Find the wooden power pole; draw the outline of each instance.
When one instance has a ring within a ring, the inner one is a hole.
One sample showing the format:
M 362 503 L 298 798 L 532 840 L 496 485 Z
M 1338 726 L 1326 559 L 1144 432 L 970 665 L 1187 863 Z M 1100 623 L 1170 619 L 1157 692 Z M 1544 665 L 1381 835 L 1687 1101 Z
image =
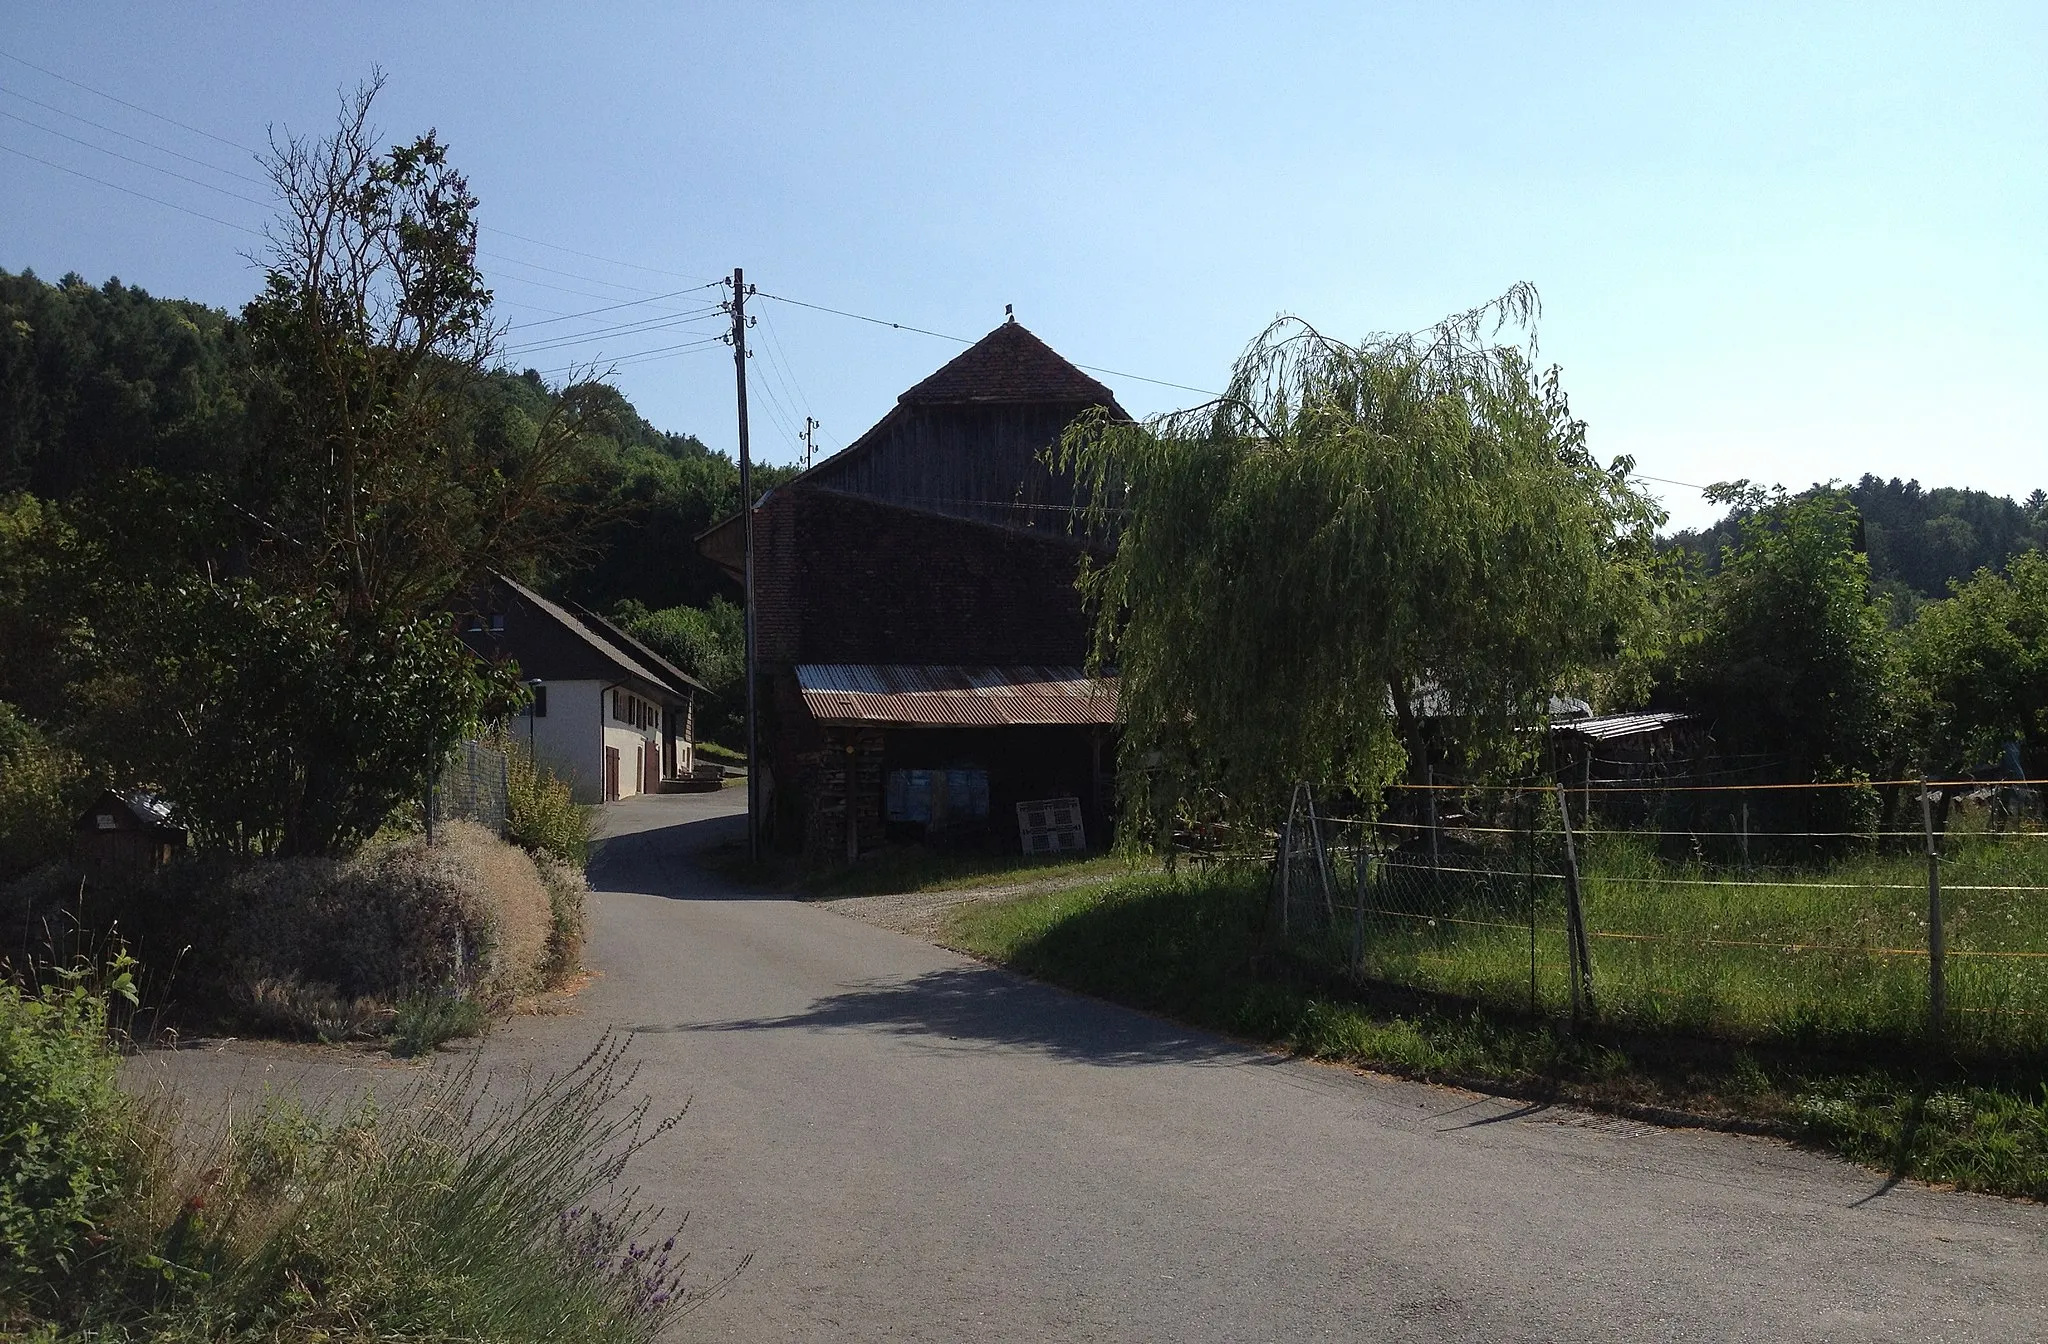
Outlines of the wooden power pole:
M 746 683 L 745 728 L 748 856 L 751 862 L 760 859 L 761 799 L 759 745 L 757 739 L 757 665 L 754 566 L 754 528 L 749 431 L 745 300 L 752 290 L 745 284 L 742 268 L 736 267 L 731 277 L 732 297 L 727 306 L 733 320 L 729 341 L 735 351 L 738 451 L 744 544 L 744 672 Z

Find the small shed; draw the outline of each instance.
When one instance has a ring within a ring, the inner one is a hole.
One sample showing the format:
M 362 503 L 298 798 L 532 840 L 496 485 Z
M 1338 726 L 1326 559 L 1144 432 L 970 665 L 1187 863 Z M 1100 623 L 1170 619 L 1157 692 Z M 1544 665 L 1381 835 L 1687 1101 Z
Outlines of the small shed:
M 118 793 L 110 790 L 102 792 L 74 823 L 76 857 L 87 868 L 105 873 L 147 874 L 163 866 L 187 843 L 186 831 L 172 823 L 169 803 L 147 792 Z

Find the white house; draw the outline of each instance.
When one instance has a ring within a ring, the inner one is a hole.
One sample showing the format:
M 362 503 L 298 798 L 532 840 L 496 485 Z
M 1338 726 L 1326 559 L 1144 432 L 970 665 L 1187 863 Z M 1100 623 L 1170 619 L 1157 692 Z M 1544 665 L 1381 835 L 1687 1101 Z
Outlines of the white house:
M 579 802 L 610 801 L 661 790 L 664 781 L 688 779 L 694 769 L 694 698 L 703 686 L 611 622 L 584 609 L 555 603 L 508 577 L 497 576 L 472 601 L 462 621 L 465 642 L 484 659 L 513 662 L 533 690 L 532 705 L 511 726 L 529 737 L 535 756 L 569 784 Z

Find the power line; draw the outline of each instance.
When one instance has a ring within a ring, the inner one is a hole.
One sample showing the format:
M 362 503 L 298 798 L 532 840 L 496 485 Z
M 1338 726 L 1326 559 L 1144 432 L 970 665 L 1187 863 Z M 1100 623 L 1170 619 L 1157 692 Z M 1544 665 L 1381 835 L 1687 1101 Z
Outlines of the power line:
M 212 163 L 89 119 L 58 106 L 0 86 L 0 93 L 20 100 L 118 137 L 144 146 L 211 170 L 258 186 L 269 187 L 272 183 Z
M 655 330 L 700 320 L 705 316 L 720 313 L 718 306 L 706 307 L 681 314 L 656 316 L 577 333 L 547 335 L 513 345 L 509 349 L 525 349 L 585 342 L 610 336 L 634 334 L 647 330 Z
M 649 294 L 653 292 L 642 285 L 627 284 L 564 270 L 479 248 L 478 255 L 490 257 L 502 263 L 525 267 L 564 277 L 607 286 L 636 294 Z
M 508 356 L 564 348 L 597 340 L 610 336 L 635 335 L 682 328 L 701 322 L 708 316 L 718 315 L 718 310 L 712 309 L 705 312 L 677 319 L 666 318 L 614 328 L 604 331 L 580 335 L 551 338 L 507 347 L 502 353 Z
M 492 225 L 479 225 L 483 230 L 517 240 L 617 266 L 678 278 L 702 281 L 702 277 L 620 260 L 582 251 L 546 241 L 525 236 Z M 706 288 L 727 283 L 722 278 L 703 282 L 698 288 Z
M 890 328 L 929 336 L 965 345 L 975 344 L 972 339 L 782 296 L 761 292 L 758 297 Z M 1222 395 L 1210 389 L 1077 362 L 1076 367 L 1092 372 L 1196 393 L 1213 398 Z
M 0 51 L 1 57 L 81 90 L 157 120 L 259 158 L 261 151 L 117 96 L 5 51 Z M 628 262 L 531 237 L 491 225 L 479 225 L 480 230 L 534 245 L 629 269 L 703 282 L 704 277 L 696 275 L 690 275 L 640 263 Z M 103 125 L 51 104 L 8 90 L 0 91 L 92 126 L 96 128 L 221 173 L 259 185 L 268 185 L 244 174 L 220 167 L 169 148 Z M 527 266 L 594 283 L 610 285 L 616 288 L 633 289 L 631 286 L 568 272 L 556 271 L 552 268 L 496 253 L 484 253 L 499 260 Z M 704 283 L 703 288 L 723 282 L 714 280 Z M 45 127 L 38 127 L 52 134 L 64 134 Z M 80 141 L 89 147 L 97 149 L 102 148 Z M 155 167 L 143 162 L 144 167 Z M 586 294 L 585 297 L 602 297 Z M 198 213 L 187 209 L 186 213 Z M 541 283 L 536 281 L 526 281 L 535 284 Z M 211 184 L 198 183 L 204 187 Z M 145 199 L 156 199 L 145 195 Z M 160 168 L 156 171 L 169 171 Z M 139 159 L 130 161 L 140 163 Z M 37 124 L 29 121 L 30 126 Z
M 974 343 L 971 339 L 930 330 L 892 321 L 764 292 L 758 292 L 758 297 L 890 328 L 929 336 L 969 346 Z
M 807 452 L 810 440 L 808 427 L 802 431 L 795 430 L 794 422 L 801 419 L 807 427 L 817 424 L 807 397 L 803 393 L 789 364 L 771 319 L 766 328 L 769 339 L 763 348 L 767 350 L 769 368 L 775 379 L 781 383 L 789 419 L 792 423 L 788 427 L 797 439 L 796 449 Z
M 650 298 L 627 301 L 587 310 L 559 315 L 526 323 L 514 324 L 513 329 L 521 329 L 591 316 L 680 297 L 706 289 L 722 285 L 724 281 L 712 281 L 692 288 L 654 296 Z
M 260 152 L 246 146 L 120 98 L 4 51 L 0 51 L 0 56 L 85 91 L 156 119 L 217 142 L 253 155 Z
M 691 350 L 724 343 L 723 335 L 707 337 L 671 346 L 636 352 L 626 357 L 607 362 L 602 366 L 608 369 L 623 367 L 668 357 Z M 572 364 L 539 371 L 545 377 L 574 371 L 578 369 L 600 367 L 596 361 Z
M 253 199 L 215 184 L 109 149 L 10 112 L 0 110 L 0 117 L 15 121 L 109 156 L 259 207 L 269 208 L 272 203 Z
M 121 185 L 14 148 L 0 143 L 2 150 L 58 170 L 211 222 L 261 238 L 266 237 L 261 231 L 230 221 Z
M 260 156 L 260 152 L 250 147 L 96 88 L 5 51 L 0 51 L 1 57 L 141 114 L 243 152 Z M 621 267 L 700 281 L 698 288 L 708 288 L 724 281 L 703 281 L 701 277 L 609 257 L 526 236 L 493 226 L 478 225 L 479 229 L 527 243 Z M 972 339 L 797 299 L 762 293 L 760 297 L 834 315 L 966 345 L 974 344 Z M 13 119 L 117 158 L 250 203 L 268 207 L 270 203 L 257 201 L 226 189 L 102 147 L 20 117 Z M 21 156 L 203 219 L 262 236 L 260 232 L 161 199 L 5 146 L 0 146 Z M 51 105 L 8 90 L 0 90 L 107 132 L 227 175 L 254 182 L 248 177 L 111 128 L 105 127 Z M 1220 395 L 1213 390 L 1100 366 L 1077 364 L 1078 368 L 1112 377 L 1132 380 L 1212 397 Z M 630 290 L 633 286 L 567 271 L 480 249 L 480 253 L 505 264 L 525 267 L 582 281 Z M 786 367 L 777 371 L 793 400 L 801 401 L 808 413 L 809 405 L 792 373 Z M 594 298 L 602 296 L 515 275 L 508 278 L 520 283 Z M 597 309 L 580 314 L 571 314 L 544 320 L 559 321 L 607 310 Z M 660 298 L 676 297 L 692 291 L 680 291 Z M 649 298 L 639 301 L 650 303 L 661 299 Z M 614 307 L 636 306 L 629 302 Z M 538 322 L 522 326 L 542 325 Z

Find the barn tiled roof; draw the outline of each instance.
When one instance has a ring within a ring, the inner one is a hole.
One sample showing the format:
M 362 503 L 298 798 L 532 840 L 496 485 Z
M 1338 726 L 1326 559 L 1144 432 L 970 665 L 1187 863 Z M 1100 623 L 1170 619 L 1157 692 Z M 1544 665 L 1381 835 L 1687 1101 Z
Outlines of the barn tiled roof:
M 1015 403 L 1074 403 L 1116 406 L 1110 389 L 1063 358 L 1022 325 L 1008 320 L 951 361 L 901 395 L 899 401 L 910 404 Z

